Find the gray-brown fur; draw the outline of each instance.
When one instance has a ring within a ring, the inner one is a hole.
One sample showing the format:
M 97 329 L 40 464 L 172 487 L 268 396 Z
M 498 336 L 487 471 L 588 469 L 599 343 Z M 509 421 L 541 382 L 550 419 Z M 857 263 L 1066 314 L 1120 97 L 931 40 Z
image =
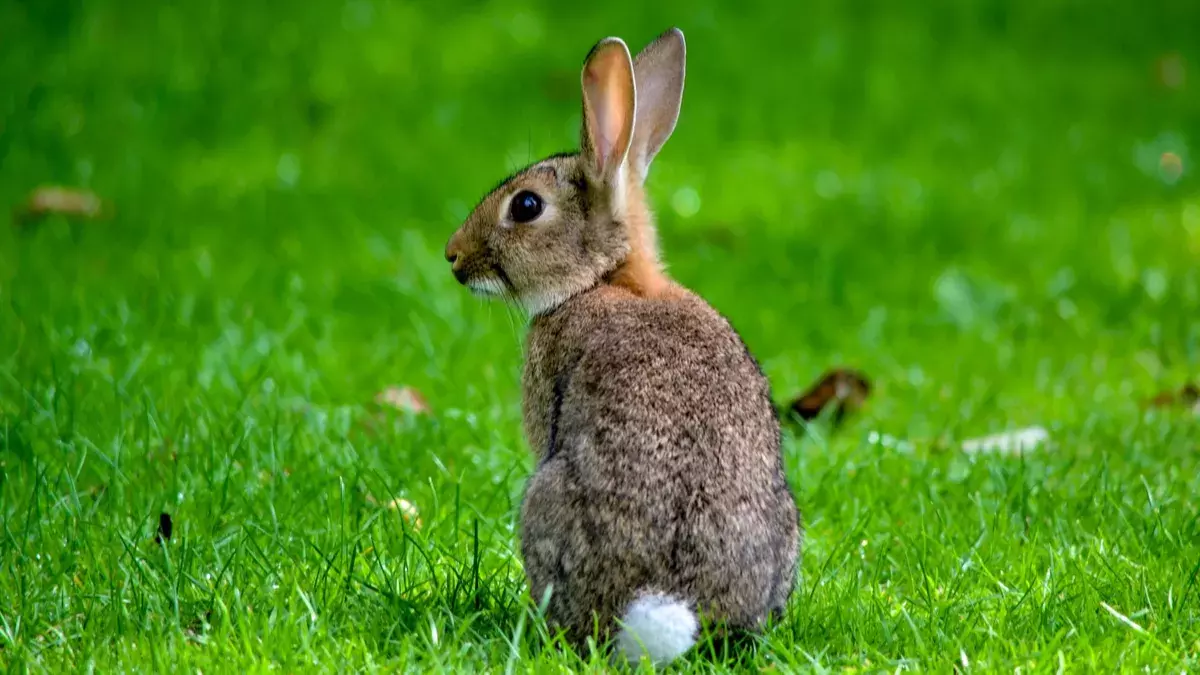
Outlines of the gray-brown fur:
M 580 638 L 591 632 L 594 609 L 603 627 L 643 590 L 652 589 L 696 602 L 702 612 L 738 628 L 757 630 L 769 613 L 783 610 L 794 583 L 799 531 L 797 509 L 782 470 L 779 429 L 766 380 L 734 331 L 719 315 L 694 295 L 668 300 L 639 298 L 621 289 L 602 285 L 533 320 L 523 381 L 526 434 L 540 462 L 528 486 L 522 512 L 522 551 L 534 598 L 541 598 L 547 584 L 555 585 L 548 614 Z
M 592 50 L 582 76 L 585 113 L 581 154 L 552 157 L 527 168 L 486 197 L 447 244 L 447 255 L 459 280 L 479 293 L 507 296 L 534 314 L 526 346 L 523 409 L 526 436 L 539 464 L 527 487 L 521 511 L 521 551 L 534 600 L 552 586 L 548 619 L 580 641 L 598 624 L 604 639 L 630 602 L 643 593 L 663 592 L 692 604 L 704 618 L 738 629 L 759 630 L 769 615 L 783 610 L 794 586 L 802 534 L 799 512 L 783 471 L 779 427 L 766 378 L 732 326 L 702 299 L 665 276 L 658 260 L 652 221 L 640 186 L 650 162 L 675 125 L 683 79 L 683 34 L 669 30 L 632 63 L 623 42 L 609 38 Z M 519 223 L 504 210 L 521 190 L 534 190 L 549 207 L 533 222 Z M 636 96 L 641 134 L 634 127 L 634 70 L 650 94 Z

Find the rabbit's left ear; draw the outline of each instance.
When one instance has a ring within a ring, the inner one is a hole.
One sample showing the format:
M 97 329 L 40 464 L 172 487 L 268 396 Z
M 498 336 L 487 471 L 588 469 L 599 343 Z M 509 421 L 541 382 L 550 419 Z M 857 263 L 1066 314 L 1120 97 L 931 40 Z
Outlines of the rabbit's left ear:
M 623 168 L 634 132 L 636 97 L 632 61 L 626 44 L 620 38 L 610 37 L 597 43 L 587 57 L 581 76 L 583 100 L 583 127 L 581 131 L 581 151 L 588 177 L 595 183 L 619 194 L 623 193 Z
M 636 85 L 636 125 L 630 151 L 630 164 L 640 180 L 644 180 L 651 162 L 673 132 L 679 116 L 684 86 L 686 46 L 682 30 L 673 27 L 662 34 L 640 52 L 634 60 L 634 77 Z

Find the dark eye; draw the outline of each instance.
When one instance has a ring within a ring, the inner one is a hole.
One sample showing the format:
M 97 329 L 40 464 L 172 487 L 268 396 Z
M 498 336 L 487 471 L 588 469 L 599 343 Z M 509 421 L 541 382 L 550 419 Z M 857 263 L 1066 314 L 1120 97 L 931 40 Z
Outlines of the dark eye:
M 510 204 L 510 216 L 512 220 L 518 223 L 527 223 L 532 221 L 542 214 L 544 206 L 542 199 L 536 194 L 530 191 L 523 191 L 515 195 Z

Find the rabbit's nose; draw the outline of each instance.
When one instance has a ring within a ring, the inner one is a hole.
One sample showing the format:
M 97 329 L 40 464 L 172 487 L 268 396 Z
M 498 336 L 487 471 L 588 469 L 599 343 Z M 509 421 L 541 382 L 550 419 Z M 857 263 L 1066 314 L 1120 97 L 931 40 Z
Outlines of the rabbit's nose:
M 461 283 L 465 284 L 467 275 L 464 269 L 463 270 L 465 257 L 457 235 L 448 242 L 445 252 L 445 258 L 451 265 L 452 272 L 457 280 Z
M 456 266 L 461 257 L 461 248 L 458 242 L 458 236 L 452 238 L 448 243 L 444 253 L 446 260 L 454 266 Z

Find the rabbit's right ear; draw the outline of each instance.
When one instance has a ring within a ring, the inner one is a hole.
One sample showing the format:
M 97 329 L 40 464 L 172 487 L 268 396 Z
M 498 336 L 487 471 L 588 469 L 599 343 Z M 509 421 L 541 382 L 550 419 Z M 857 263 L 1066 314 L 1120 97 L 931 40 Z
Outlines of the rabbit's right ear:
M 587 57 L 581 76 L 583 100 L 583 121 L 581 133 L 581 151 L 588 177 L 593 181 L 610 189 L 618 196 L 623 195 L 624 166 L 634 129 L 636 98 L 632 61 L 626 44 L 620 38 L 610 37 L 597 43 Z
M 642 50 L 635 59 L 634 66 L 637 99 L 635 132 L 630 151 L 630 163 L 640 180 L 644 180 L 651 162 L 674 130 L 679 116 L 684 86 L 686 46 L 682 30 L 673 27 L 667 30 Z

